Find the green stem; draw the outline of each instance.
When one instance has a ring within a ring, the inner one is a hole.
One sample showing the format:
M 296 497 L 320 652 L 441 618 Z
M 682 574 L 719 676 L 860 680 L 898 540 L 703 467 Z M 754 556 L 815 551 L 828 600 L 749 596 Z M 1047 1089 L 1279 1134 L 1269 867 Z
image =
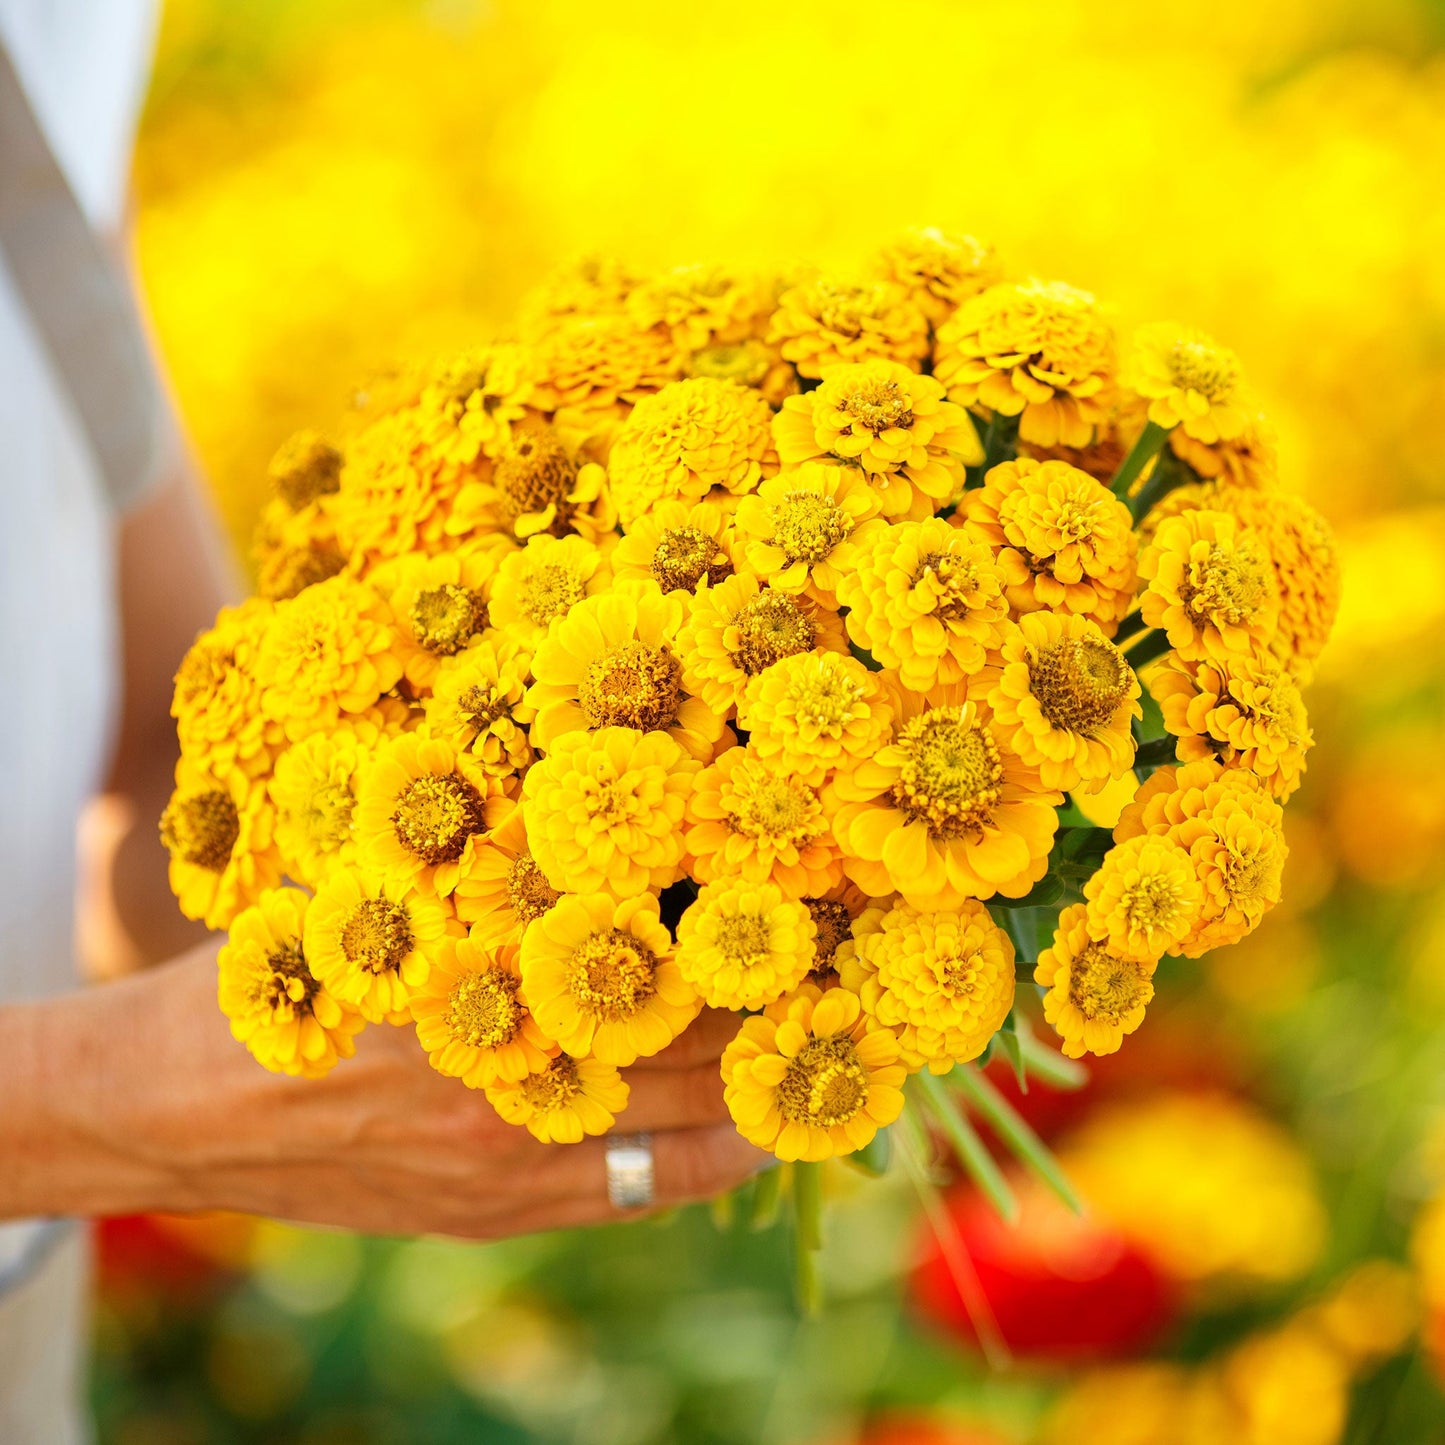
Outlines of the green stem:
M 960 1111 L 955 1100 L 940 1078 L 925 1069 L 911 1080 L 928 1114 L 941 1128 L 965 1171 L 1007 1223 L 1015 1223 L 1020 1215 L 1016 1198 L 995 1161 L 980 1137 Z
M 821 1289 L 816 1257 L 822 1246 L 822 1218 L 821 1163 L 799 1161 L 792 1165 L 792 1194 L 795 1224 L 795 1257 L 797 1290 L 800 1309 L 810 1317 L 819 1313 L 821 1306 Z
M 1168 435 L 1169 430 L 1149 421 L 1121 465 L 1111 482 L 1111 490 L 1120 498 L 1127 498 L 1128 491 L 1145 467 L 1160 451 Z
M 1198 480 L 1197 475 L 1170 453 L 1164 453 L 1159 458 L 1151 475 L 1129 501 L 1131 513 L 1136 523 L 1145 517 L 1161 499 L 1182 485 Z
M 1031 1076 L 1053 1088 L 1069 1091 L 1077 1090 L 1088 1082 L 1088 1073 L 1084 1066 L 1065 1057 L 1060 1053 L 1034 1037 L 1025 1026 L 1019 1028 L 1020 1043 L 1026 1067 Z
M 1144 628 L 1142 613 L 1138 610 L 1134 610 L 1120 624 L 1112 640 L 1117 645 L 1122 645 L 1124 641 Z
M 1135 767 L 1158 767 L 1173 764 L 1177 759 L 1177 740 L 1172 736 L 1165 736 L 1140 743 L 1136 750 Z
M 1051 1151 L 987 1078 L 970 1066 L 955 1068 L 949 1078 L 1017 1158 L 1036 1173 L 1072 1211 L 1082 1213 L 1082 1205 Z
M 781 1165 L 774 1165 L 755 1178 L 748 1214 L 749 1228 L 759 1231 L 771 1227 L 776 1221 L 779 1210 L 785 1170 Z
M 1125 659 L 1136 672 L 1163 655 L 1171 649 L 1167 634 L 1164 630 L 1154 629 L 1145 632 L 1129 647 L 1124 650 Z

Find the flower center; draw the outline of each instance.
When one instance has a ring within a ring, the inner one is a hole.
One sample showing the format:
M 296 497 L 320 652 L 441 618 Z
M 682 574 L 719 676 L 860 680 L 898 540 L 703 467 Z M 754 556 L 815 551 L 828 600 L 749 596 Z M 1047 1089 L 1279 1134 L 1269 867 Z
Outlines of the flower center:
M 1181 339 L 1172 344 L 1167 359 L 1171 379 L 1178 388 L 1197 391 L 1212 403 L 1226 402 L 1231 398 L 1239 381 L 1240 369 L 1238 359 L 1228 350 L 1200 340 Z
M 732 791 L 728 821 L 734 832 L 756 840 L 767 840 L 777 844 L 791 843 L 797 846 L 806 846 L 820 831 L 820 806 L 814 792 L 786 776 L 769 776 L 765 773 L 739 780 L 740 785 Z
M 755 341 L 747 341 L 739 344 L 715 344 L 693 353 L 689 370 L 692 376 L 734 381 L 747 387 L 758 387 L 765 379 L 769 369 L 769 357 L 765 348 Z
M 922 592 L 931 602 L 931 610 L 942 619 L 957 619 L 963 617 L 975 603 L 979 584 L 978 572 L 974 562 L 951 553 L 931 553 L 922 559 L 912 578 L 914 592 Z
M 841 660 L 825 655 L 818 658 L 818 666 L 801 677 L 795 675 L 786 695 L 793 714 L 799 722 L 809 724 L 822 733 L 837 737 L 847 725 L 867 710 L 860 707 L 864 699 L 864 688 L 840 666 Z
M 1183 899 L 1168 877 L 1153 875 L 1143 877 L 1123 889 L 1120 896 L 1120 908 L 1131 927 L 1145 933 L 1152 933 L 1155 929 L 1172 930 L 1183 911 Z
M 681 695 L 682 668 L 668 647 L 653 648 L 635 639 L 622 643 L 591 663 L 579 687 L 578 701 L 592 729 L 621 725 L 647 732 L 667 728 L 676 722 Z
M 497 1048 L 511 1041 L 521 1028 L 525 1011 L 516 999 L 520 979 L 502 969 L 491 967 L 461 977 L 455 984 L 449 996 L 445 1016 L 446 1027 L 454 1039 L 473 1048 Z
M 199 699 L 212 696 L 219 691 L 236 664 L 235 652 L 220 641 L 210 640 L 196 643 L 187 651 L 174 677 L 176 702 L 184 704 L 193 704 Z
M 297 1015 L 305 1016 L 311 1014 L 313 1001 L 320 988 L 320 983 L 310 971 L 299 940 L 291 939 L 283 942 L 266 956 L 267 969 L 256 972 L 248 991 L 250 1001 L 257 1009 L 267 1011 L 284 1019 Z
M 573 998 L 593 1014 L 610 1022 L 630 1017 L 640 1010 L 656 993 L 655 972 L 659 962 L 656 955 L 629 933 L 615 928 L 592 931 L 573 953 L 568 970 L 568 987 Z
M 1074 963 L 1068 987 L 1068 998 L 1086 1019 L 1117 1023 L 1136 1007 L 1147 1003 L 1152 996 L 1152 983 L 1140 964 L 1116 957 L 1100 944 L 1091 943 Z
M 300 433 L 280 449 L 270 465 L 270 477 L 277 494 L 292 511 L 299 511 L 320 496 L 339 490 L 343 456 L 338 450 L 313 433 Z
M 160 824 L 161 841 L 172 858 L 178 861 L 220 873 L 227 867 L 240 832 L 239 813 L 229 794 L 220 790 L 210 790 L 172 800 L 163 813 Z
M 825 973 L 833 968 L 838 947 L 853 937 L 851 916 L 845 904 L 840 901 L 824 899 L 803 899 L 816 927 L 814 976 Z
M 426 774 L 410 782 L 402 793 L 392 817 L 395 834 L 402 847 L 431 865 L 454 861 L 460 857 L 470 836 L 482 832 L 484 825 L 484 806 L 482 797 L 468 781 L 455 775 Z
M 806 490 L 788 492 L 772 512 L 774 532 L 771 543 L 781 550 L 789 564 L 800 561 L 816 563 L 824 559 L 853 530 L 853 518 L 832 499 Z
M 1266 853 L 1253 849 L 1247 849 L 1234 845 L 1225 848 L 1220 867 L 1226 891 L 1231 902 L 1237 906 L 1247 906 L 1256 902 L 1266 893 L 1272 862 Z
M 976 950 L 964 955 L 948 953 L 938 954 L 931 960 L 932 970 L 941 989 L 953 997 L 971 995 L 975 989 L 979 969 L 983 961 L 980 953 Z
M 415 944 L 408 912 L 398 904 L 384 898 L 362 899 L 352 910 L 343 926 L 340 937 L 342 951 L 351 964 L 375 974 L 398 971 Z
M 553 618 L 560 617 L 585 596 L 585 581 L 563 564 L 549 563 L 538 566 L 527 574 L 521 585 L 520 605 L 524 613 L 534 624 L 545 627 Z
M 558 509 L 550 530 L 557 536 L 566 533 L 575 508 L 566 502 L 576 483 L 577 467 L 555 433 L 549 429 L 525 432 L 517 438 L 509 453 L 496 463 L 493 479 L 502 499 L 502 512 L 510 524 L 527 513 L 543 512 L 550 504 Z
M 821 329 L 853 338 L 861 335 L 865 319 L 874 316 L 878 311 L 879 288 L 867 285 L 841 285 L 825 282 L 813 289 L 812 296 L 816 303 L 816 314 Z
M 914 419 L 910 401 L 896 381 L 874 378 L 866 381 L 843 399 L 842 408 L 848 415 L 854 428 L 866 430 L 877 436 L 883 431 L 896 428 L 905 429 L 911 428 Z
M 543 1072 L 530 1075 L 521 1083 L 521 1091 L 526 1102 L 537 1112 L 545 1114 L 563 1107 L 580 1092 L 582 1088 L 575 1059 L 566 1054 L 559 1054 Z
M 335 548 L 324 545 L 307 545 L 285 549 L 266 559 L 258 570 L 258 590 L 261 595 L 275 601 L 285 600 L 297 595 L 308 587 L 337 575 L 346 567 L 346 557 Z
M 733 574 L 733 566 L 716 539 L 700 528 L 682 527 L 664 531 L 659 538 L 651 564 L 652 575 L 663 591 L 682 590 L 693 591 L 704 577 L 712 587 Z
M 910 821 L 923 820 L 934 836 L 957 837 L 978 830 L 991 819 L 1000 794 L 1003 772 L 998 748 L 986 727 L 965 721 L 962 707 L 934 708 L 905 725 L 895 744 L 902 754 L 899 778 L 891 788 L 892 801 Z
M 1060 730 L 1091 736 L 1110 722 L 1127 696 L 1131 672 L 1120 650 L 1105 639 L 1063 638 L 1038 650 L 1029 665 L 1029 688 L 1049 724 Z
M 843 1034 L 811 1040 L 789 1063 L 783 1079 L 778 1088 L 778 1107 L 785 1118 L 792 1122 L 828 1128 L 845 1123 L 856 1115 L 867 1102 L 868 1076 L 866 1068 L 858 1057 L 852 1040 Z
M 500 718 L 511 718 L 512 704 L 500 689 L 474 684 L 463 691 L 458 697 L 457 703 L 458 709 L 478 736 L 484 733 Z
M 1187 613 L 1199 624 L 1210 622 L 1243 625 L 1251 621 L 1268 594 L 1264 560 L 1246 544 L 1236 548 L 1226 548 L 1216 543 L 1211 545 L 1206 559 L 1191 560 L 1179 589 L 1180 598 Z
M 816 644 L 816 630 L 812 622 L 792 598 L 765 589 L 758 596 L 734 613 L 730 624 L 724 631 L 723 643 L 736 665 L 749 676 L 754 676 L 783 657 L 811 651 Z
M 318 787 L 310 794 L 304 811 L 297 820 L 309 843 L 317 852 L 328 853 L 335 852 L 350 838 L 352 817 L 355 801 L 352 791 L 345 784 L 329 783 Z
M 508 875 L 507 886 L 509 899 L 512 909 L 524 928 L 549 910 L 563 895 L 551 887 L 541 869 L 529 853 L 521 853 L 514 859 Z
M 486 627 L 488 620 L 488 609 L 480 593 L 448 582 L 437 588 L 419 591 L 410 611 L 410 620 L 414 636 L 420 646 L 436 655 L 449 656 L 462 649 L 469 640 Z
M 761 915 L 742 913 L 723 917 L 717 920 L 714 941 L 717 948 L 727 961 L 743 968 L 755 967 L 766 959 L 770 950 L 772 931 L 769 921 Z

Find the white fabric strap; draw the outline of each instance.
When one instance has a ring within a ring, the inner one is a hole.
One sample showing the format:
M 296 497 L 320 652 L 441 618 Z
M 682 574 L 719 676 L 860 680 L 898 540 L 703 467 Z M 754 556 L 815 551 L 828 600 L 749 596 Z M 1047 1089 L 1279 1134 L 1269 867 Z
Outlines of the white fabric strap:
M 163 442 L 161 397 L 130 288 L 85 217 L 41 129 L 4 44 L 0 40 L 0 253 L 57 373 L 70 397 L 114 509 L 125 512 L 144 493 L 158 468 Z

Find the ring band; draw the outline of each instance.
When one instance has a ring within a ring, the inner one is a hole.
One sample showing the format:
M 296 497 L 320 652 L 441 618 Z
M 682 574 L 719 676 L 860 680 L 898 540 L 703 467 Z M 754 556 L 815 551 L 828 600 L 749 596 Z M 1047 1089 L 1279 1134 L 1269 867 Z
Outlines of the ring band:
M 655 1201 L 654 1166 L 651 1135 L 644 1133 L 618 1136 L 608 1141 L 605 1151 L 608 1200 L 618 1211 L 649 1208 Z

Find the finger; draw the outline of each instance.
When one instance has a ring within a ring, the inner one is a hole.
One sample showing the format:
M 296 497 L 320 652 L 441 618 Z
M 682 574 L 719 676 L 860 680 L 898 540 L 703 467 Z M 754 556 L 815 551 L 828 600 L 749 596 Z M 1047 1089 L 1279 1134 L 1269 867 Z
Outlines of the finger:
M 683 1034 L 664 1050 L 651 1057 L 638 1060 L 635 1066 L 638 1070 L 672 1070 L 693 1068 L 702 1063 L 716 1063 L 726 1046 L 736 1035 L 741 1025 L 739 1017 L 727 1011 L 705 1008 Z
M 623 1073 L 631 1089 L 627 1107 L 619 1119 L 615 1131 L 670 1130 L 704 1126 L 728 1121 L 729 1115 L 724 1099 L 724 1086 L 716 1059 L 693 1068 L 674 1071 L 629 1069 Z

